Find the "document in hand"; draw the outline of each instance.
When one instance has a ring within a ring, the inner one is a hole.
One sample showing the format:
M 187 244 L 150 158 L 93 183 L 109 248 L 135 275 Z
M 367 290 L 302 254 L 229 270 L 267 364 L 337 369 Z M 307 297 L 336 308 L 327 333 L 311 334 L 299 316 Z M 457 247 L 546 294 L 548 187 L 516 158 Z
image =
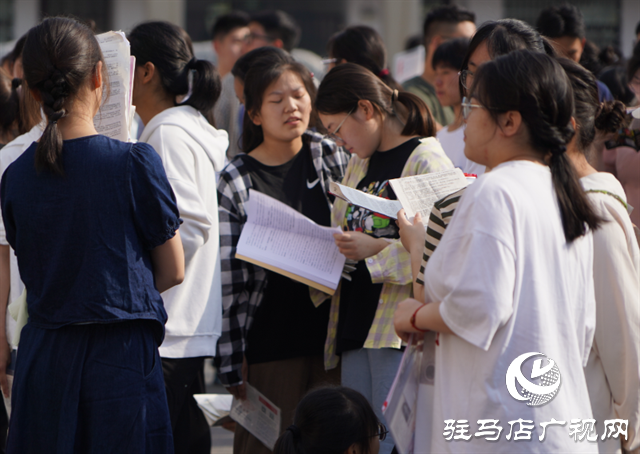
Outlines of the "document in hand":
M 229 394 L 194 394 L 193 396 L 198 406 L 202 411 L 205 417 L 210 426 L 214 426 L 221 419 L 229 415 L 231 409 L 233 396 Z
M 416 434 L 416 423 L 420 401 L 419 397 L 421 385 L 429 385 L 433 388 L 435 332 L 428 332 L 423 336 L 416 334 L 412 335 L 406 348 L 398 371 L 388 395 L 383 405 L 382 410 L 390 430 L 396 443 L 396 448 L 400 454 L 413 454 L 415 438 L 423 434 Z M 430 426 L 424 427 L 420 426 L 422 430 L 430 430 Z
M 109 77 L 109 90 L 103 90 L 103 101 L 98 112 L 94 118 L 94 125 L 98 133 L 122 141 L 131 141 L 130 131 L 134 118 L 135 108 L 132 103 L 133 80 L 135 64 L 135 57 L 130 56 L 130 45 L 122 31 L 111 31 L 96 36 L 104 57 Z
M 330 182 L 330 192 L 334 195 L 350 203 L 367 209 L 375 213 L 381 214 L 392 219 L 397 219 L 397 212 L 402 208 L 402 204 L 396 200 L 391 200 L 375 196 L 356 189 L 345 186 L 335 182 Z
M 411 219 L 419 212 L 426 223 L 435 202 L 467 186 L 469 182 L 462 171 L 458 168 L 455 169 L 395 179 L 389 181 L 408 218 Z
M 237 247 L 236 258 L 250 262 L 318 289 L 332 295 L 337 288 L 345 262 L 345 257 L 339 252 L 333 237 L 333 233 L 341 233 L 340 229 L 320 226 L 287 205 L 251 188 L 247 205 L 247 221 L 243 228 Z
M 330 182 L 330 192 L 336 196 L 350 203 L 367 209 L 375 213 L 381 214 L 393 219 L 397 219 L 397 213 L 401 208 L 405 209 L 407 217 L 411 219 L 419 212 L 423 218 L 428 219 L 431 210 L 435 202 L 446 196 L 467 186 L 472 180 L 468 179 L 460 169 L 456 168 L 451 170 L 389 180 L 398 200 L 390 200 L 375 196 L 334 182 Z
M 276 442 L 280 434 L 281 424 L 281 410 L 276 406 L 262 394 L 248 383 L 246 383 L 247 398 L 244 401 L 234 398 L 232 402 L 230 416 L 234 420 L 262 442 L 268 449 L 273 450 Z

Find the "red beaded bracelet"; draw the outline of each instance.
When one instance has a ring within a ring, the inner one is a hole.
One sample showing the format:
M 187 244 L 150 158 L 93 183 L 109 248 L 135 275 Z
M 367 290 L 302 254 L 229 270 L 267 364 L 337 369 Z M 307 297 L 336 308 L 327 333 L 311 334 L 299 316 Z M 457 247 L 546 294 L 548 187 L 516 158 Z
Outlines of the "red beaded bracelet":
M 410 319 L 410 323 L 413 328 L 418 331 L 424 333 L 428 331 L 429 330 L 424 330 L 417 327 L 415 323 L 417 314 L 419 310 L 423 308 L 425 306 L 424 304 L 419 307 L 416 310 L 413 314 Z

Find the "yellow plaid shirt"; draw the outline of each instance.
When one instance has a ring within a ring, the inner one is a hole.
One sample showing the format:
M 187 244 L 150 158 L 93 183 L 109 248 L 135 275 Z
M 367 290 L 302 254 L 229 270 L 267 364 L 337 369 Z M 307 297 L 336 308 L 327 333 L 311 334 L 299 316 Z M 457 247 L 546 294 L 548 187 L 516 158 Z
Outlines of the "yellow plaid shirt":
M 393 316 L 397 303 L 411 296 L 412 292 L 412 275 L 410 254 L 406 251 L 399 240 L 389 240 L 389 245 L 379 253 L 364 260 L 374 283 L 383 283 L 379 302 L 373 322 L 363 348 L 399 348 L 402 340 L 394 333 Z M 404 177 L 453 169 L 453 164 L 445 154 L 439 142 L 433 137 L 422 139 L 420 145 L 412 152 L 403 169 L 401 177 Z M 337 366 L 339 359 L 335 352 L 340 299 L 340 286 L 332 297 L 325 352 L 325 368 L 329 370 Z M 354 155 L 350 160 L 342 184 L 354 188 L 367 175 L 369 159 L 361 159 Z M 346 228 L 346 219 L 345 214 L 349 204 L 341 199 L 335 199 L 332 211 L 332 225 Z M 326 298 L 326 294 L 313 291 L 312 298 L 317 305 Z

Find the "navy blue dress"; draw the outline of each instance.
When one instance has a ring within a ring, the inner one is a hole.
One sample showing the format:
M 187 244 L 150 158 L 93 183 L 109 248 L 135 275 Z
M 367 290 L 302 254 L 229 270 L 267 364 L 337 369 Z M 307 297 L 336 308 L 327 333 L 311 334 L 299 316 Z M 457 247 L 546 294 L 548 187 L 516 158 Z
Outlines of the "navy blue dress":
M 65 141 L 63 147 L 64 176 L 55 175 L 47 170 L 37 173 L 34 164 L 36 144 L 32 144 L 4 173 L 0 187 L 1 201 L 7 239 L 16 252 L 20 274 L 27 290 L 29 321 L 22 331 L 12 393 L 12 411 L 7 451 L 16 453 L 73 452 L 164 453 L 174 452 L 161 365 L 157 349 L 163 338 L 166 315 L 160 295 L 154 284 L 150 251 L 174 236 L 180 222 L 176 201 L 159 157 L 149 145 L 125 143 L 97 135 Z

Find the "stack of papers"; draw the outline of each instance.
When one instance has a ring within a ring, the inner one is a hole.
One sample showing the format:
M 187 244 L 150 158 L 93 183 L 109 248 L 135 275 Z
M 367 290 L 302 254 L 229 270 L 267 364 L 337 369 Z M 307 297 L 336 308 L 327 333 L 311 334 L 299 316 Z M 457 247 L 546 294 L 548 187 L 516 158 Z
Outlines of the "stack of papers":
M 233 396 L 229 394 L 195 394 L 194 398 L 202 411 L 206 419 L 210 426 L 215 425 L 217 421 L 229 415 L 232 406 Z
M 131 141 L 130 132 L 134 119 L 135 108 L 132 104 L 132 98 L 135 63 L 135 58 L 130 53 L 130 45 L 123 31 L 111 31 L 95 36 L 100 46 L 107 66 L 109 89 L 103 91 L 103 101 L 98 112 L 94 118 L 94 125 L 98 133 L 122 141 Z

